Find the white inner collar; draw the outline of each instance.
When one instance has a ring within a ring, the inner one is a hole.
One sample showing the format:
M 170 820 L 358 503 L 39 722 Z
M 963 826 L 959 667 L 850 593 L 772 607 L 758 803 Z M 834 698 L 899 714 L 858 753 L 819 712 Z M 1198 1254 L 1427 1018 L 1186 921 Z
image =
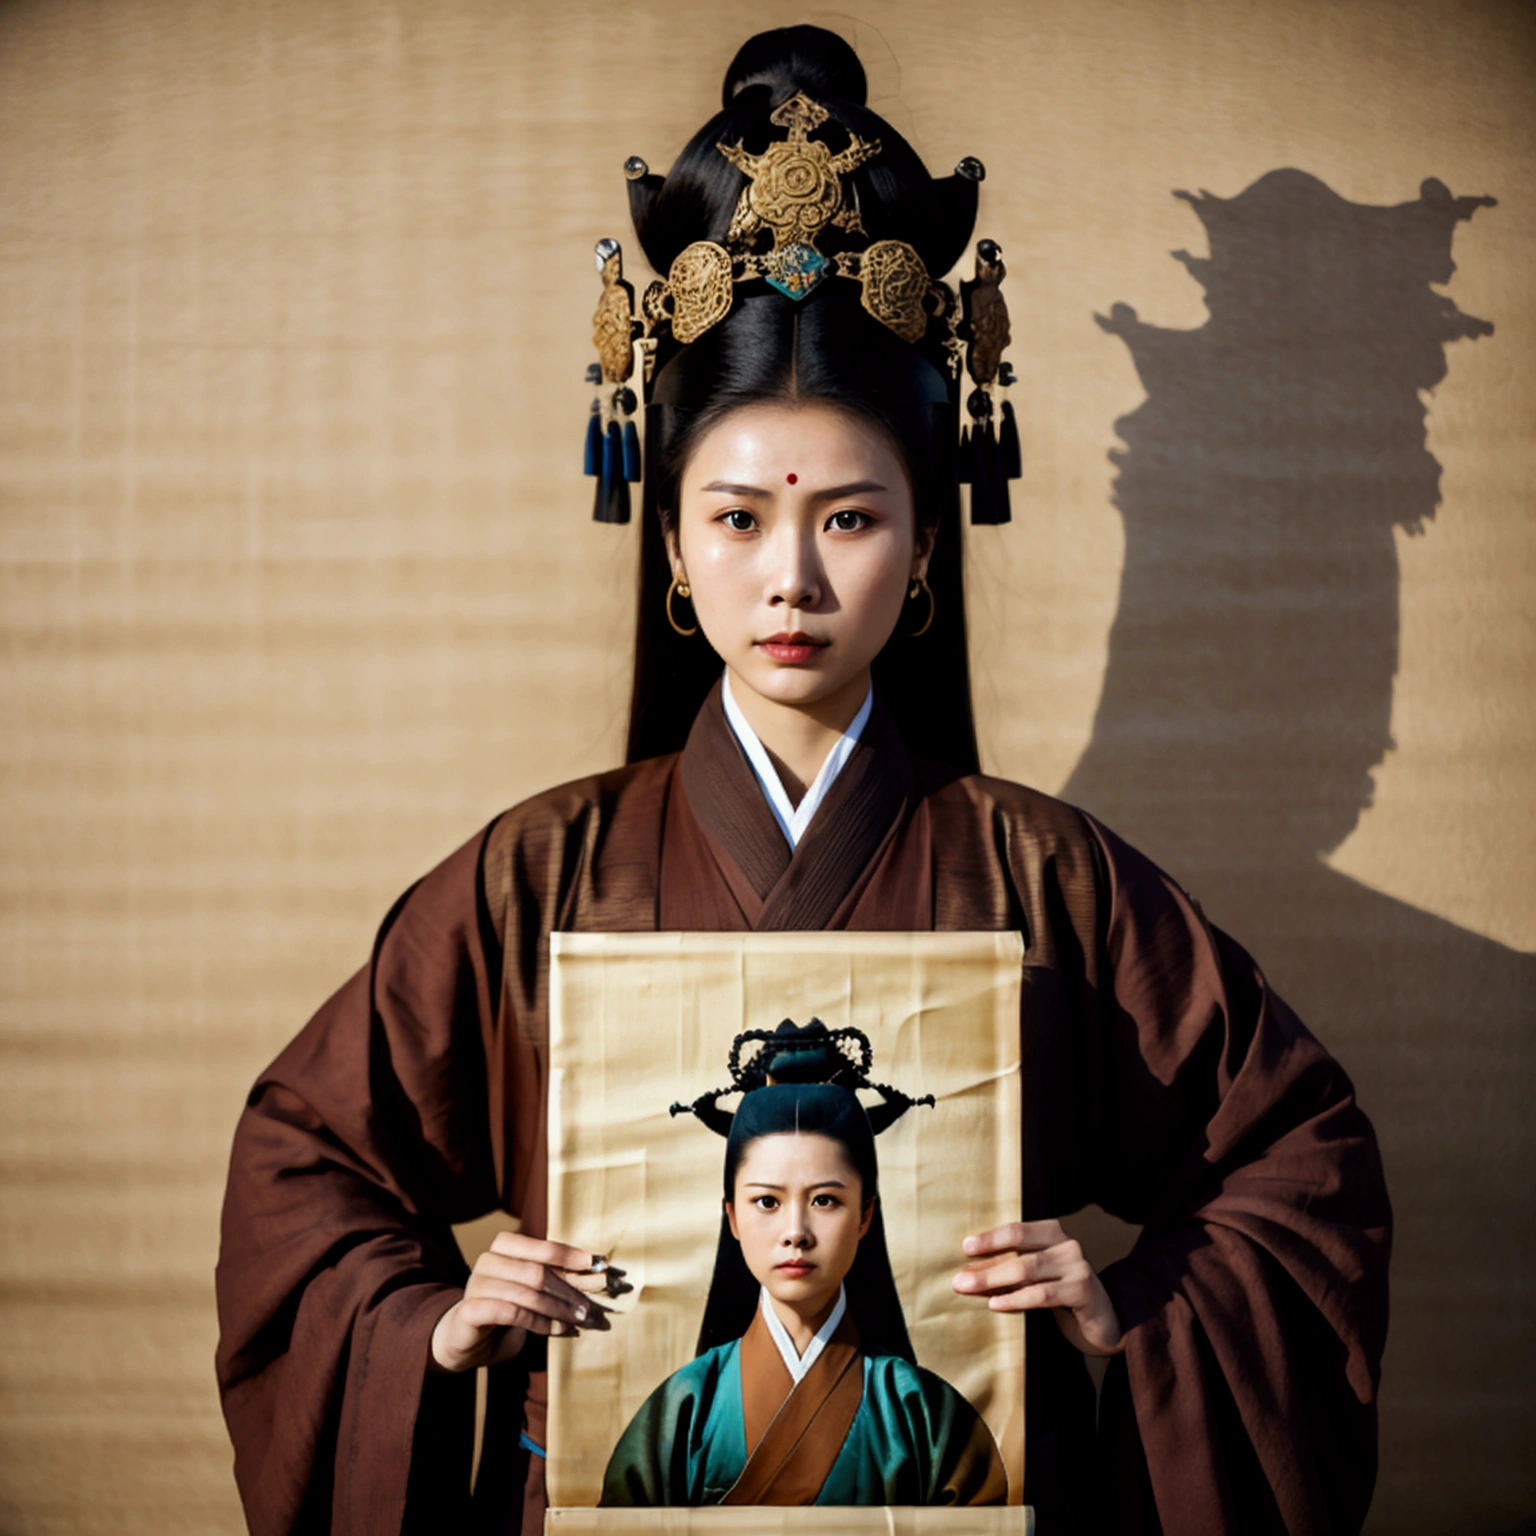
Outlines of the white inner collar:
M 792 805 L 765 747 L 734 699 L 727 669 L 722 686 L 722 699 L 727 719 L 750 764 L 773 813 L 792 848 L 796 846 L 837 776 L 851 756 L 871 713 L 873 700 L 872 684 L 862 705 L 847 729 L 832 747 L 798 805 Z
M 844 1288 L 840 1286 L 839 1297 L 827 1319 L 812 1339 L 803 1355 L 798 1354 L 788 1333 L 778 1316 L 766 1287 L 761 1289 L 760 1304 L 769 1332 L 795 1385 L 799 1384 L 815 1362 L 840 1323 L 846 1311 L 846 1296 Z

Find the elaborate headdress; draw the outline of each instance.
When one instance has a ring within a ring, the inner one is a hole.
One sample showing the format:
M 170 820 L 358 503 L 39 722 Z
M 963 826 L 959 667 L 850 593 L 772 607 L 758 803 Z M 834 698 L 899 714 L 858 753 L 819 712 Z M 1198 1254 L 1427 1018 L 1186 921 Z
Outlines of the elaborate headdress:
M 869 1080 L 873 1051 L 867 1035 L 853 1027 L 831 1030 L 817 1017 L 801 1028 L 786 1018 L 774 1031 L 758 1030 L 744 1032 L 733 1039 L 729 1061 L 730 1085 L 705 1093 L 690 1103 L 673 1103 L 670 1114 L 692 1113 L 717 1134 L 732 1137 L 738 1114 L 720 1109 L 718 1100 L 734 1093 L 749 1095 L 769 1087 L 817 1085 L 839 1089 L 850 1096 L 859 1088 L 879 1093 L 882 1102 L 865 1110 L 872 1135 L 881 1133 L 912 1107 L 934 1105 L 933 1094 L 915 1099 L 894 1087 Z M 743 1054 L 755 1044 L 758 1048 L 743 1061 Z M 850 1054 L 845 1045 L 853 1047 L 857 1054 Z
M 729 1086 L 702 1095 L 691 1104 L 673 1103 L 671 1114 L 692 1113 L 728 1141 L 725 1163 L 726 1199 L 732 1199 L 735 1169 L 746 1146 L 759 1137 L 795 1131 L 829 1136 L 843 1145 L 862 1180 L 865 1201 L 876 1199 L 878 1182 L 874 1138 L 914 1106 L 935 1104 L 932 1094 L 917 1099 L 868 1078 L 873 1056 L 868 1038 L 856 1028 L 830 1030 L 817 1018 L 801 1028 L 786 1018 L 774 1031 L 748 1031 L 732 1041 Z M 845 1283 L 856 1324 L 871 1351 L 914 1358 L 892 1274 L 878 1205 Z M 699 1353 L 741 1335 L 750 1322 L 759 1291 L 723 1216 L 715 1267 L 699 1338 Z M 718 1099 L 739 1092 L 744 1096 L 734 1114 L 721 1110 Z M 855 1095 L 858 1089 L 874 1090 L 882 1101 L 868 1110 Z M 758 1047 L 744 1062 L 743 1052 Z
M 888 236 L 869 238 L 852 173 L 883 154 L 882 139 L 861 137 L 801 89 L 770 111 L 767 124 L 781 133 L 756 150 L 739 139 L 713 146 L 744 178 L 724 240 L 693 240 L 672 258 L 665 277 L 650 282 L 637 306 L 634 287 L 624 278 L 620 242 L 606 237 L 595 246 L 602 291 L 592 328 L 599 361 L 588 369 L 588 381 L 598 386 L 587 429 L 585 470 L 598 480 L 593 517 L 622 524 L 630 518 L 629 484 L 641 479 L 634 378 L 651 401 L 660 341 L 686 349 L 731 314 L 741 286 L 764 284 L 793 302 L 803 301 L 836 277 L 858 283 L 863 310 L 914 348 L 936 331 L 942 340 L 949 403 L 958 407 L 962 366 L 973 383 L 966 402 L 972 425 L 961 432 L 955 471 L 971 488 L 971 521 L 996 524 L 1010 520 L 1008 481 L 1021 473 L 1019 438 L 1012 405 L 1004 398 L 998 412 L 994 395 L 1014 381 L 1002 354 L 1010 339 L 1001 248 L 989 239 L 977 246 L 974 275 L 956 290 L 932 275 L 914 243 Z M 637 155 L 625 161 L 624 175 L 656 192 L 663 183 Z M 981 161 L 968 156 L 957 165 L 955 176 L 974 185 L 986 176 Z

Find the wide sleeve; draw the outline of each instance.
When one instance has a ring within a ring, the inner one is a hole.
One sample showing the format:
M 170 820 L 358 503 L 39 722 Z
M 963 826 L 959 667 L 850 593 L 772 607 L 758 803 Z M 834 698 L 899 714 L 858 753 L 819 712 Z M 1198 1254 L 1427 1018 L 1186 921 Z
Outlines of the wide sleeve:
M 1111 1529 L 1185 1536 L 1285 1531 L 1300 1536 L 1359 1532 L 1370 1501 L 1376 1474 L 1376 1396 L 1386 1329 L 1391 1214 L 1375 1137 L 1347 1075 L 1276 994 L 1243 948 L 1210 924 L 1183 888 L 1107 831 L 1089 820 L 1100 893 L 1088 978 L 1097 1014 L 1100 1089 L 1095 1182 L 1099 1204 L 1144 1228 L 1131 1254 L 1102 1273 L 1126 1333 L 1126 1348 L 1106 1379 L 1099 1424 Z
M 487 835 L 482 833 L 402 896 L 381 927 L 370 963 L 327 1002 L 253 1087 L 236 1133 L 224 1206 L 217 1285 L 220 1331 L 217 1371 L 246 1517 L 253 1533 L 345 1531 L 394 1535 L 402 1529 L 408 1498 L 451 1519 L 468 1493 L 474 1377 L 427 1377 L 431 1332 L 468 1277 L 450 1227 L 498 1204 L 487 1096 L 487 1063 L 499 991 L 500 950 L 483 891 L 482 866 Z

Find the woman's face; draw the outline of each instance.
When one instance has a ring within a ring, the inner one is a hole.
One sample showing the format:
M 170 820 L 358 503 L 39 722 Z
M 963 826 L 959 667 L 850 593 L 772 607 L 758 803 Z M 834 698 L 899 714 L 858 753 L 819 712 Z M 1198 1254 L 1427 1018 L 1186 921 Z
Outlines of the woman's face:
M 748 1269 L 776 1302 L 806 1317 L 829 1311 L 872 1219 L 873 1203 L 863 1206 L 862 1182 L 840 1142 L 821 1134 L 782 1133 L 758 1138 L 747 1145 L 736 1173 L 734 1200 L 725 1204 L 731 1230 L 740 1243 Z
M 824 404 L 763 403 L 736 409 L 713 426 L 696 445 L 682 476 L 676 534 L 668 543 L 674 574 L 691 587 L 693 606 L 704 634 L 731 669 L 732 680 L 779 704 L 804 707 L 836 698 L 862 680 L 899 620 L 910 582 L 925 572 L 931 539 L 916 534 L 912 491 L 897 451 L 883 430 L 857 416 Z

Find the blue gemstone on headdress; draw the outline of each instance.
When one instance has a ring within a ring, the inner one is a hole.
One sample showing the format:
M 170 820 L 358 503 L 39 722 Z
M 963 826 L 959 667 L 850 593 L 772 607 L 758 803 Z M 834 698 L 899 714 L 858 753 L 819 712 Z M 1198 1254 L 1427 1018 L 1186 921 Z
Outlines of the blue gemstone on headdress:
M 800 300 L 810 293 L 824 277 L 829 266 L 829 260 L 813 247 L 803 242 L 795 242 L 770 252 L 764 259 L 764 275 L 770 284 L 791 299 Z

